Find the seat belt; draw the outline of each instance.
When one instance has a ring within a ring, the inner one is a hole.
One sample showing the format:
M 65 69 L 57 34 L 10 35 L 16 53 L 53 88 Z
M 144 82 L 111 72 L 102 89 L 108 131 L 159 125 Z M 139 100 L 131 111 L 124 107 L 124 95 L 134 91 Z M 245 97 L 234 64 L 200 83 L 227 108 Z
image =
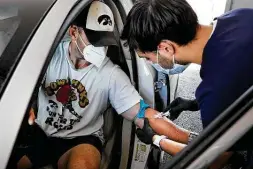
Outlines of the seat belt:
M 168 75 L 162 72 L 157 71 L 157 81 L 154 83 L 155 97 L 156 110 L 161 111 L 161 112 L 166 108 L 170 101 L 170 97 L 169 99 L 170 94 L 169 83 L 169 79 Z
M 155 101 L 155 109 L 158 111 L 163 112 L 164 110 L 170 102 L 170 92 L 169 77 L 168 75 L 162 72 L 157 71 L 156 75 L 157 81 L 154 82 Z M 149 160 L 147 160 L 151 162 L 151 164 L 148 164 L 152 167 L 150 168 L 158 168 L 160 165 L 164 157 L 164 152 L 159 149 L 160 148 L 153 147 L 151 151 L 152 153 L 152 158 L 149 158 Z M 156 166 L 152 165 L 152 163 L 157 165 Z

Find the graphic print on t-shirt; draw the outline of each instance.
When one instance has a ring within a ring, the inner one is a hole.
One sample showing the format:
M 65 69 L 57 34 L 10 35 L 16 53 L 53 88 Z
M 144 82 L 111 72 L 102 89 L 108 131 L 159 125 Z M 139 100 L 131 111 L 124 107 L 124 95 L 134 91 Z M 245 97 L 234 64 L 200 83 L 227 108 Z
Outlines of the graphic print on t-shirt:
M 48 105 L 46 108 L 47 113 L 48 111 L 48 116 L 45 122 L 48 125 L 52 126 L 58 130 L 58 131 L 63 130 L 70 130 L 72 129 L 74 124 L 81 121 L 79 120 L 83 118 L 75 110 L 73 104 L 73 102 L 78 101 L 78 106 L 81 108 L 85 108 L 89 103 L 89 101 L 87 97 L 87 92 L 84 86 L 80 81 L 73 79 L 74 80 L 66 79 L 59 79 L 55 81 L 57 82 L 52 82 L 46 87 L 44 89 L 47 96 L 53 96 L 55 95 L 56 100 L 50 100 L 48 101 Z M 73 118 L 68 119 L 65 117 L 63 112 L 67 112 L 71 113 Z M 61 111 L 57 111 L 57 110 L 60 106 L 58 105 L 61 104 L 62 109 Z

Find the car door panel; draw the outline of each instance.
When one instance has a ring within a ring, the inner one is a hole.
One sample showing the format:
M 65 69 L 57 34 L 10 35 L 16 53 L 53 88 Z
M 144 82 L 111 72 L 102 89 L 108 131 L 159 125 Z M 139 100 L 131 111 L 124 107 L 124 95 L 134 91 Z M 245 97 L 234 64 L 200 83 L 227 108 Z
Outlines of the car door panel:
M 242 137 L 253 127 L 253 108 L 251 108 L 245 115 L 232 126 L 219 138 L 198 157 L 187 169 L 191 169 L 202 168 L 208 167 L 216 158 L 224 152 L 226 151 L 232 146 Z
M 26 49 L 23 55 L 21 60 L 9 82 L 9 83 L 4 92 L 0 104 L 0 112 L 4 112 L 0 120 L 0 124 L 2 129 L 8 127 L 8 130 L 0 130 L 0 135 L 5 136 L 0 138 L 0 145 L 1 153 L 6 155 L 1 156 L 0 168 L 4 168 L 11 152 L 17 134 L 25 113 L 38 78 L 46 60 L 52 45 L 54 42 L 59 30 L 72 7 L 76 4 L 77 0 L 62 0 L 56 2 L 47 15 L 34 35 Z

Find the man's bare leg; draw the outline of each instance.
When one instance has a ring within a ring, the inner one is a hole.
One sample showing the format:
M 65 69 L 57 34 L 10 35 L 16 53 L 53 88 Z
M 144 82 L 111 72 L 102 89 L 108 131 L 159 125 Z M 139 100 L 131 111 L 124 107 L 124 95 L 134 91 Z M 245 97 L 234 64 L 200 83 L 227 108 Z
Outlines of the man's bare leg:
M 77 146 L 76 146 L 68 151 L 64 154 L 61 157 L 58 162 L 58 168 L 61 169 L 99 169 L 101 160 L 101 155 L 97 148 L 92 145 L 88 144 L 81 144 Z
M 17 169 L 28 169 L 32 168 L 32 164 L 28 157 L 27 156 L 23 156 L 19 161 L 17 164 Z
M 156 133 L 160 135 L 164 135 L 168 137 L 168 138 L 177 142 L 186 144 L 188 143 L 188 139 L 190 132 L 180 127 L 175 124 L 170 120 L 164 117 L 165 118 L 154 118 L 154 117 L 158 112 L 152 109 L 147 109 L 145 113 L 145 117 L 149 119 L 149 123 L 152 128 Z

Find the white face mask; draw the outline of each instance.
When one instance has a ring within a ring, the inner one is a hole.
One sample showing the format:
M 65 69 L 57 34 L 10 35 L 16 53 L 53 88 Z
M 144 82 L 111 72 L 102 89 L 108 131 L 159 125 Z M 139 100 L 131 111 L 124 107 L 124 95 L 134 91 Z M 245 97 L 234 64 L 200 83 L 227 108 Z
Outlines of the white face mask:
M 165 69 L 161 66 L 160 66 L 159 62 L 158 49 L 157 52 L 157 56 L 156 54 L 157 59 L 157 63 L 151 63 L 151 64 L 157 71 L 162 72 L 166 74 L 171 75 L 182 73 L 189 65 L 188 63 L 188 65 L 184 65 L 176 64 L 175 61 L 175 55 L 173 55 L 173 61 L 172 59 L 173 64 L 171 69 Z
M 85 47 L 83 50 L 84 51 L 81 51 L 77 43 L 78 42 L 75 42 L 77 47 L 79 51 L 83 56 L 85 60 L 93 64 L 97 67 L 100 67 L 102 64 L 106 56 L 106 52 L 107 48 L 103 47 L 96 47 L 90 44 L 88 45 L 87 46 L 80 35 L 79 36 L 80 38 Z

